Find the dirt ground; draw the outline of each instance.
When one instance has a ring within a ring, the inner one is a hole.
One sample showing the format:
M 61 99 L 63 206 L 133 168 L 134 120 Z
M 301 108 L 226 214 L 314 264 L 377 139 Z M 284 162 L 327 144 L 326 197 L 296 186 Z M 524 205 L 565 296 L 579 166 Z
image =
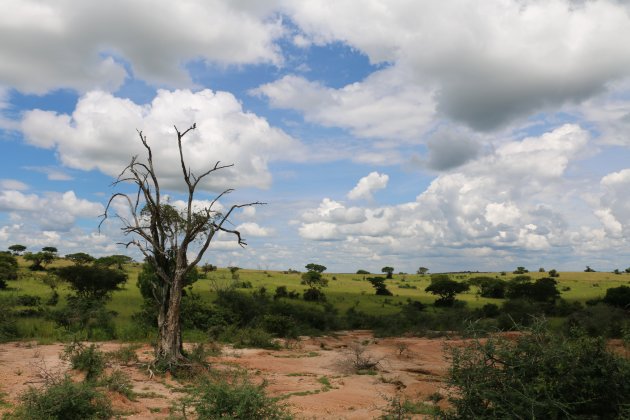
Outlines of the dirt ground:
M 221 356 L 209 358 L 213 366 L 220 367 L 237 365 L 247 369 L 253 377 L 266 380 L 268 393 L 273 396 L 284 397 L 296 417 L 302 419 L 369 419 L 379 417 L 391 398 L 398 393 L 416 401 L 422 401 L 427 407 L 446 394 L 444 379 L 448 364 L 444 357 L 444 344 L 457 344 L 455 340 L 416 338 L 398 338 L 376 339 L 367 331 L 352 331 L 324 337 L 304 338 L 287 344 L 288 349 L 274 350 L 223 348 Z M 26 342 L 0 344 L 0 392 L 4 401 L 12 405 L 29 386 L 42 386 L 46 374 L 62 374 L 69 369 L 68 363 L 60 360 L 63 344 L 42 345 Z M 116 411 L 128 419 L 156 419 L 168 417 L 173 402 L 182 397 L 181 384 L 168 377 L 151 376 L 146 367 L 152 356 L 152 350 L 147 344 L 136 350 L 140 361 L 130 366 L 109 366 L 127 372 L 132 378 L 134 390 L 138 395 L 134 402 L 118 394 L 111 394 Z M 376 374 L 358 374 L 351 371 L 352 363 L 348 361 L 356 356 L 356 346 L 362 346 L 363 352 L 360 356 L 378 363 Z M 122 343 L 99 343 L 102 351 L 112 351 L 120 347 Z M 0 406 L 0 413 L 11 408 Z M 437 403 L 445 404 L 445 398 Z

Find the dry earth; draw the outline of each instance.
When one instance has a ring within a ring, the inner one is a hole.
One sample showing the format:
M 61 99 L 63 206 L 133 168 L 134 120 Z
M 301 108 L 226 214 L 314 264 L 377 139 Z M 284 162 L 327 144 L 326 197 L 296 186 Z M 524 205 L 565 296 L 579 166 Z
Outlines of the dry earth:
M 379 417 L 388 404 L 387 399 L 399 393 L 430 406 L 429 395 L 445 394 L 444 377 L 448 364 L 444 357 L 444 343 L 457 344 L 456 340 L 413 338 L 374 339 L 367 331 L 350 331 L 333 336 L 306 338 L 290 343 L 289 349 L 273 350 L 223 348 L 222 356 L 209 359 L 215 367 L 237 365 L 246 368 L 254 377 L 267 380 L 269 395 L 285 397 L 296 417 L 304 419 L 369 419 Z M 68 364 L 59 358 L 63 348 L 63 344 L 41 345 L 34 343 L 20 342 L 0 344 L 0 389 L 4 401 L 12 405 L 29 386 L 42 386 L 45 372 L 61 374 L 69 369 Z M 150 377 L 145 365 L 151 358 L 151 347 L 144 345 L 136 351 L 141 363 L 130 366 L 112 366 L 128 373 L 132 378 L 134 390 L 139 394 L 135 402 L 117 394 L 112 395 L 115 409 L 127 419 L 153 419 L 166 418 L 173 403 L 184 394 L 177 390 L 183 385 L 167 377 Z M 357 343 L 365 346 L 365 354 L 380 363 L 377 375 L 361 375 L 349 372 L 344 361 L 350 358 Z M 120 343 L 100 343 L 102 351 L 111 351 L 121 347 Z M 6 411 L 8 407 L 0 407 L 0 412 Z

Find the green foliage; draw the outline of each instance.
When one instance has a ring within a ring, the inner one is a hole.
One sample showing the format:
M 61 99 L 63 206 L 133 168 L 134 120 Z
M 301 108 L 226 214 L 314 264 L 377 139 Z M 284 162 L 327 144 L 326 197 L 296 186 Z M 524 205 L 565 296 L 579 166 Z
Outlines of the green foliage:
M 100 351 L 99 347 L 94 344 L 86 345 L 78 341 L 73 341 L 73 342 L 65 346 L 61 358 L 63 360 L 69 361 L 73 369 L 85 372 L 86 376 L 86 381 L 94 381 L 103 373 L 105 366 L 105 357 L 104 353 Z
M 500 299 L 504 298 L 507 285 L 507 282 L 503 280 L 491 277 L 475 277 L 468 280 L 469 284 L 479 287 L 479 293 L 481 297 Z
M 51 246 L 47 246 L 42 248 L 42 252 L 50 253 L 52 254 L 56 254 L 58 251 L 59 250 L 55 247 Z
M 439 306 L 452 306 L 455 301 L 455 295 L 462 292 L 469 290 L 469 285 L 466 283 L 462 283 L 448 279 L 440 280 L 434 281 L 424 290 L 440 297 L 436 300 L 435 304 Z
M 607 349 L 605 341 L 578 334 L 567 338 L 547 332 L 539 323 L 512 341 L 497 337 L 490 337 L 484 340 L 476 340 L 466 346 L 453 346 L 449 350 L 452 363 L 449 373 L 448 381 L 453 390 L 450 400 L 454 410 L 447 417 L 460 419 L 531 418 L 627 418 L 630 398 L 630 361 L 616 355 Z
M 512 280 L 512 281 L 508 283 L 506 295 L 509 299 L 524 299 L 539 302 L 553 303 L 560 297 L 560 293 L 557 288 L 557 281 L 551 278 L 541 278 L 532 283 Z
M 423 266 L 419 267 L 416 273 L 422 276 L 423 276 L 430 270 L 426 267 L 421 267 Z
M 108 298 L 114 290 L 119 290 L 121 285 L 127 281 L 127 274 L 119 270 L 114 270 L 97 266 L 90 266 L 76 265 L 58 268 L 55 273 L 63 280 L 69 283 L 70 287 L 76 292 L 77 296 L 83 299 L 96 300 L 100 300 Z
M 121 255 L 117 254 L 118 255 L 112 255 L 98 258 L 94 261 L 96 265 L 108 268 L 115 265 L 118 270 L 123 270 L 123 265 L 130 263 L 134 260 L 132 258 L 125 255 Z
M 603 302 L 609 305 L 617 307 L 624 309 L 630 309 L 630 287 L 626 286 L 618 286 L 620 287 L 611 288 L 607 289 L 605 297 L 603 298 Z
M 7 286 L 6 280 L 16 280 L 18 277 L 18 263 L 16 258 L 10 254 L 2 252 L 4 253 L 0 253 L 0 289 L 5 289 Z
M 114 313 L 106 308 L 104 299 L 86 299 L 75 296 L 67 296 L 68 305 L 64 307 L 50 312 L 48 317 L 69 332 L 77 333 L 83 331 L 87 334 L 87 339 L 110 339 L 115 337 L 115 326 L 113 320 Z
M 551 269 L 553 270 L 549 270 L 548 275 L 553 278 L 559 277 L 560 275 L 557 271 L 556 269 Z
M 54 261 L 55 257 L 54 253 L 45 251 L 41 252 L 33 253 L 27 253 L 24 255 L 24 259 L 31 262 L 29 269 L 33 271 L 44 271 L 46 266 Z
M 586 272 L 595 272 L 597 271 L 593 269 L 589 266 L 586 266 L 585 270 L 583 271 Z
M 303 292 L 303 298 L 305 301 L 316 302 L 326 302 L 326 297 L 324 293 L 319 289 L 315 288 L 310 288 Z
M 367 275 L 372 274 L 369 271 L 361 269 L 357 270 L 356 274 L 361 275 Z
M 123 345 L 117 350 L 106 353 L 107 357 L 125 365 L 128 365 L 139 361 L 136 351 L 140 348 L 140 345 Z
M 75 383 L 68 376 L 60 380 L 54 380 L 41 389 L 30 387 L 20 398 L 20 403 L 13 413 L 8 414 L 5 418 L 18 420 L 51 420 L 55 419 L 72 420 L 98 420 L 111 418 L 113 414 L 110 401 L 105 394 L 98 390 L 93 384 L 88 382 Z
M 288 291 L 286 286 L 278 286 L 275 291 L 274 297 L 274 300 L 281 299 L 279 298 L 297 299 L 300 297 L 300 293 L 295 291 Z
M 524 274 L 528 272 L 529 272 L 525 267 L 519 266 L 519 268 L 518 266 L 514 272 L 513 270 L 513 274 Z
M 19 255 L 27 249 L 27 247 L 23 245 L 19 244 L 15 244 L 8 247 L 8 249 L 15 255 Z
M 308 270 L 306 271 L 311 271 L 316 272 L 321 274 L 322 273 L 328 268 L 322 265 L 313 263 L 309 263 L 304 267 Z
M 8 303 L 4 301 L 0 301 L 0 342 L 4 342 L 12 340 L 18 337 L 18 332 L 14 316 L 10 307 Z
M 65 255 L 65 259 L 69 260 L 76 264 L 77 265 L 84 265 L 89 264 L 95 261 L 95 258 L 88 254 L 83 252 L 79 252 L 77 253 L 69 254 Z
M 163 287 L 163 281 L 158 276 L 153 266 L 149 262 L 145 261 L 142 265 L 141 271 L 138 275 L 136 286 L 139 288 L 141 294 L 144 299 L 154 305 L 158 305 L 163 299 L 163 295 L 167 289 Z M 187 287 L 193 285 L 199 278 L 199 273 L 196 267 L 195 267 L 189 271 L 189 272 L 184 279 L 183 287 Z M 174 260 L 169 258 L 171 271 L 174 270 L 175 266 Z M 156 308 L 156 315 L 157 313 L 157 306 Z
M 292 416 L 287 407 L 274 398 L 268 397 L 265 392 L 266 383 L 258 385 L 252 383 L 245 373 L 235 372 L 230 372 L 226 374 L 215 374 L 202 379 L 194 387 L 187 403 L 192 406 L 199 420 L 206 420 L 223 418 L 228 419 L 261 419 L 276 420 L 291 419 Z
M 372 277 L 367 279 L 372 285 L 375 289 L 375 295 L 392 296 L 393 294 L 387 288 L 385 281 L 387 279 L 380 277 Z
M 617 338 L 621 338 L 623 334 L 624 328 L 630 327 L 630 318 L 626 312 L 619 308 L 600 303 L 595 305 L 589 306 L 581 310 L 574 312 L 568 316 L 564 323 L 564 328 L 567 333 L 577 328 L 592 337 Z
M 301 283 L 307 285 L 309 288 L 324 287 L 328 285 L 328 280 L 322 276 L 321 272 L 313 271 L 308 271 L 302 274 L 301 279 Z
M 392 279 L 393 277 L 394 268 L 389 266 L 384 266 L 386 267 L 382 267 L 381 271 L 382 273 L 386 273 L 386 278 L 388 279 Z

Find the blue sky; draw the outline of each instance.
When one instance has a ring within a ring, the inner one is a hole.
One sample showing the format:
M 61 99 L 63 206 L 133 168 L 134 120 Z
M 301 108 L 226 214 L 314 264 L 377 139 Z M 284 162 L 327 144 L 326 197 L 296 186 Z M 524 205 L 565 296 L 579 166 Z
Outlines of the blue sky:
M 110 184 L 133 155 L 143 152 L 135 130 L 143 130 L 155 151 L 160 179 L 174 201 L 182 198 L 173 125 L 182 129 L 196 122 L 198 127 L 186 140 L 185 153 L 193 169 L 202 170 L 218 160 L 236 165 L 203 184 L 197 199 L 209 200 L 226 187 L 237 189 L 221 205 L 261 200 L 269 204 L 236 214 L 232 221 L 250 245 L 242 250 L 228 235 L 217 238 L 203 260 L 216 264 L 268 269 L 301 268 L 310 261 L 324 264 L 332 271 L 380 270 L 385 264 L 409 273 L 424 265 L 433 271 L 508 270 L 518 266 L 581 270 L 587 265 L 601 271 L 629 267 L 630 219 L 630 71 L 630 5 L 624 1 L 515 0 L 419 2 L 398 0 L 334 1 L 122 1 L 65 1 L 6 0 L 0 29 L 0 249 L 19 242 L 35 252 L 45 246 L 57 246 L 61 254 L 83 251 L 97 256 L 118 253 L 140 254 L 120 246 L 120 225 L 111 219 L 97 232 L 99 216 L 113 191 Z

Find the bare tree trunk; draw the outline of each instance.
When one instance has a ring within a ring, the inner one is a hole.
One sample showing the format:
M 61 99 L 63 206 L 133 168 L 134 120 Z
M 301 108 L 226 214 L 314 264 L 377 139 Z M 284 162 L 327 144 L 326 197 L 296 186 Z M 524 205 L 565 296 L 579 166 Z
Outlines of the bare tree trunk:
M 158 340 L 156 348 L 156 358 L 170 365 L 179 363 L 184 359 L 183 350 L 183 345 L 181 335 L 181 317 L 180 317 L 183 282 L 183 278 L 175 278 L 167 296 L 166 296 L 158 314 Z

